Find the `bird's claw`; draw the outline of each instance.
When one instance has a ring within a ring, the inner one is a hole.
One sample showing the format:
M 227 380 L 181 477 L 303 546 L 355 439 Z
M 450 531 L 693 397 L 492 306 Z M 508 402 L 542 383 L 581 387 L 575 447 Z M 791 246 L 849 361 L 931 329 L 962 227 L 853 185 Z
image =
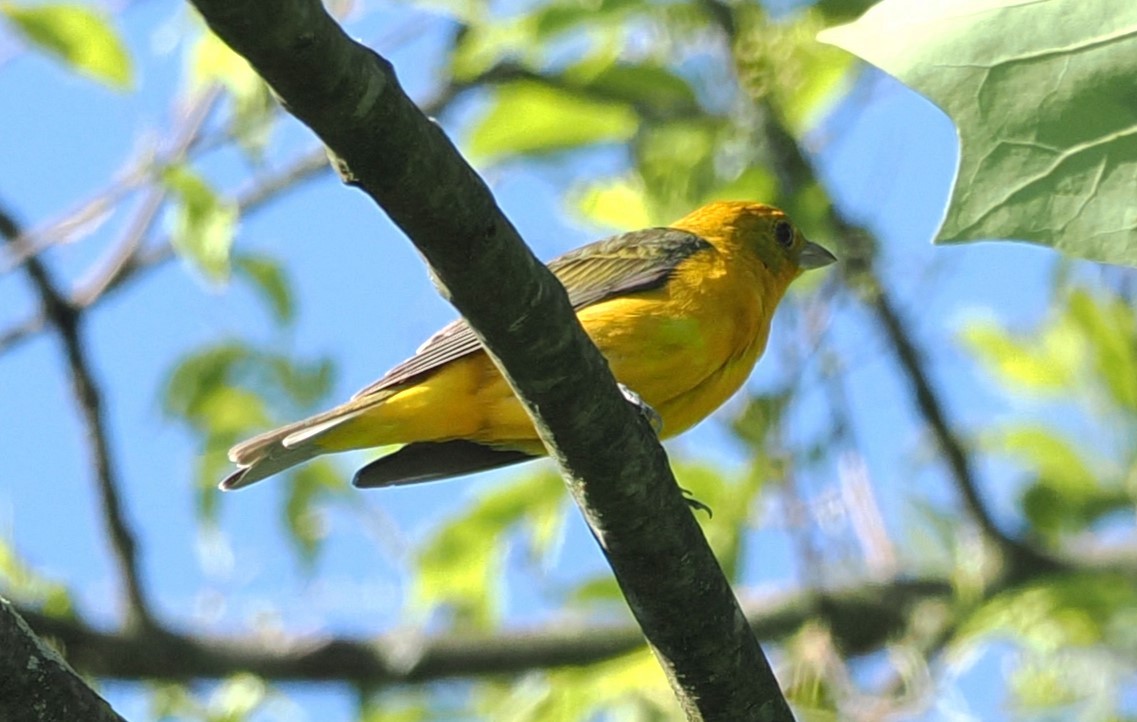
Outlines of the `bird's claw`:
M 640 395 L 625 385 L 621 383 L 617 385 L 625 399 L 636 408 L 639 412 L 648 422 L 657 436 L 663 431 L 663 420 L 660 414 L 651 406 L 644 401 Z
M 680 489 L 684 496 L 684 500 L 693 511 L 703 511 L 708 514 L 708 519 L 713 518 L 713 510 L 706 504 L 696 499 L 690 491 L 680 486 Z

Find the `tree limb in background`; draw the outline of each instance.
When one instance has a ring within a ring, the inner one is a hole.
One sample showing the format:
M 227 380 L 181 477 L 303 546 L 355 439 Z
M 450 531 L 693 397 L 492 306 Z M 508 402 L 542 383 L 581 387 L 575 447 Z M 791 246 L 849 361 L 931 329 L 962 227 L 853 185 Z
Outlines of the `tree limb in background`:
M 0 714 L 0 720 L 7 722 L 57 722 L 61 720 L 82 720 L 86 722 L 124 722 L 122 718 L 52 649 L 40 641 L 8 601 L 0 597 Z
M 589 665 L 640 649 L 644 643 L 642 631 L 634 625 L 607 626 L 554 623 L 539 628 L 472 635 L 449 632 L 414 639 L 398 633 L 377 639 L 341 637 L 318 639 L 204 639 L 164 630 L 136 633 L 102 632 L 78 620 L 61 618 L 22 608 L 20 612 L 40 636 L 58 641 L 76 667 L 96 677 L 129 680 L 166 679 L 220 679 L 243 671 L 274 681 L 340 681 L 365 686 L 431 682 L 446 678 L 521 675 L 537 670 Z M 806 592 L 744 605 L 751 628 L 763 639 L 784 640 L 808 623 L 821 621 L 844 654 L 866 654 L 905 634 L 916 610 L 935 605 L 950 609 L 955 592 L 950 580 L 927 578 L 825 592 Z
M 293 114 L 314 130 L 335 156 L 342 176 L 372 197 L 410 238 L 428 262 L 440 288 L 473 327 L 528 410 L 609 561 L 632 610 L 662 664 L 686 714 L 692 719 L 787 720 L 792 717 L 771 669 L 747 624 L 729 585 L 675 483 L 665 455 L 648 424 L 621 396 L 605 361 L 580 328 L 562 286 L 528 250 L 477 174 L 468 166 L 445 135 L 405 95 L 388 60 L 349 39 L 316 0 L 265 1 L 194 0 L 212 30 L 249 61 Z
M 140 577 L 136 537 L 127 519 L 119 489 L 120 485 L 115 463 L 110 448 L 102 405 L 102 394 L 95 380 L 82 340 L 82 310 L 74 305 L 60 293 L 42 259 L 33 256 L 25 260 L 23 267 L 40 297 L 43 316 L 60 338 L 68 365 L 74 397 L 84 425 L 92 459 L 103 518 L 110 535 L 112 547 L 127 600 L 126 623 L 128 627 L 151 628 L 156 624 Z M 0 208 L 0 235 L 9 241 L 20 236 L 20 226 L 9 213 Z

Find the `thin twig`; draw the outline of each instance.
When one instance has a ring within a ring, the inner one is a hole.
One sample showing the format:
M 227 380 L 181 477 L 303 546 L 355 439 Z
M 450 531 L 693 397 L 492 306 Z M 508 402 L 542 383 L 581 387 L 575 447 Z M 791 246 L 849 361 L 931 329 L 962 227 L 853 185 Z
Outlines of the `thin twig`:
M 242 217 L 258 210 L 304 181 L 313 179 L 330 171 L 326 152 L 321 146 L 296 157 L 279 171 L 264 176 L 236 197 L 236 206 Z M 142 241 L 138 252 L 128 256 L 120 267 L 112 267 L 107 273 L 94 276 L 91 280 L 79 284 L 69 300 L 72 305 L 84 309 L 94 306 L 110 292 L 139 277 L 139 272 L 152 269 L 173 258 L 174 254 L 168 238 L 153 244 Z M 0 354 L 10 350 L 44 330 L 46 326 L 43 314 L 37 311 L 0 332 Z M 432 117 L 443 113 L 461 93 L 475 86 L 475 82 L 445 85 L 434 98 L 422 106 L 424 113 Z M 28 252 L 7 259 L 18 265 L 24 263 L 36 253 Z M 106 192 L 99 197 L 105 200 Z M 67 223 L 74 217 L 68 216 Z
M 148 629 L 156 626 L 140 577 L 136 538 L 127 520 L 120 496 L 118 475 L 108 441 L 107 430 L 102 408 L 102 396 L 85 352 L 82 337 L 82 312 L 62 295 L 42 259 L 30 256 L 24 263 L 23 267 L 40 297 L 43 315 L 48 325 L 56 331 L 63 345 L 76 402 L 85 427 L 96 478 L 104 522 L 108 528 L 114 554 L 128 602 L 127 625 L 133 628 Z M 20 226 L 6 210 L 0 208 L 0 234 L 6 239 L 20 237 Z
M 164 184 L 151 184 L 142 203 L 121 239 L 105 261 L 100 262 L 104 269 L 94 274 L 94 280 L 85 284 L 84 292 L 73 295 L 73 303 L 79 307 L 89 306 L 89 299 L 98 297 L 124 273 L 148 236 L 168 193 Z M 200 138 L 204 124 L 221 96 L 220 87 L 215 85 L 197 96 L 185 114 L 182 127 L 175 132 L 176 141 L 166 155 L 163 165 L 176 164 L 184 161 L 189 151 Z

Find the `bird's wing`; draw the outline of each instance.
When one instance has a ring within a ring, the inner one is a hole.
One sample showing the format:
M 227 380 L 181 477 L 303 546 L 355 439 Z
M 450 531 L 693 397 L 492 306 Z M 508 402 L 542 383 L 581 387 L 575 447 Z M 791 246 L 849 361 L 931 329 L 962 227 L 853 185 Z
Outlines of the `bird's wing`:
M 465 440 L 452 440 L 440 442 L 413 442 L 392 453 L 374 460 L 356 472 L 351 483 L 358 488 L 373 488 L 412 484 L 439 480 L 499 468 L 534 459 L 539 457 L 520 451 L 499 449 Z
M 565 287 L 574 310 L 620 295 L 655 288 L 664 282 L 682 261 L 698 251 L 711 248 L 709 242 L 689 232 L 668 228 L 652 228 L 622 234 L 587 245 L 559 257 L 548 263 L 549 268 Z M 481 343 L 467 323 L 460 319 L 447 325 L 424 343 L 411 358 L 394 367 L 378 380 L 355 394 L 354 399 L 365 397 L 403 383 L 481 348 Z

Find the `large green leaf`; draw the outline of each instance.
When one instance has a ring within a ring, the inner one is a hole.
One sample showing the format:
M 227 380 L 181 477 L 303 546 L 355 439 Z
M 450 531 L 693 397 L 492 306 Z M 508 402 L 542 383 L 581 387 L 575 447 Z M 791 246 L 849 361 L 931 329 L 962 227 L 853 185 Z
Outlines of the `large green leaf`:
M 822 32 L 820 40 L 838 45 L 889 72 L 939 105 L 954 120 L 961 142 L 961 159 L 952 197 L 936 242 L 959 242 L 996 238 L 1020 240 L 1054 247 L 1073 256 L 1137 266 L 1137 205 L 1132 201 L 1137 173 L 1137 109 L 1134 80 L 1137 75 L 1137 3 L 1114 0 L 961 0 L 949 3 L 920 0 L 883 0 L 856 22 Z
M 130 87 L 133 74 L 131 60 L 126 47 L 107 18 L 87 6 L 68 4 L 46 4 L 23 6 L 0 2 L 0 11 L 27 40 L 61 59 L 77 71 L 117 88 Z

